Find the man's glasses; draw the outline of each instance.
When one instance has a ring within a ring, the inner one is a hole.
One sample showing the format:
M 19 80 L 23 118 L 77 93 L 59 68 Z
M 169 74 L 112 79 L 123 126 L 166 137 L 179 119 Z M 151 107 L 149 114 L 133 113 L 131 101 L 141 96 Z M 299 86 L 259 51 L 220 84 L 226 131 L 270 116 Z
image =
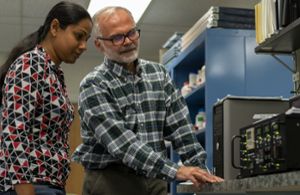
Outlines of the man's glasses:
M 134 41 L 138 39 L 139 39 L 140 35 L 140 29 L 135 28 L 131 30 L 125 34 L 120 34 L 114 35 L 109 38 L 105 38 L 100 36 L 98 36 L 95 38 L 102 40 L 111 41 L 115 46 L 119 46 L 124 44 L 126 37 L 132 41 Z

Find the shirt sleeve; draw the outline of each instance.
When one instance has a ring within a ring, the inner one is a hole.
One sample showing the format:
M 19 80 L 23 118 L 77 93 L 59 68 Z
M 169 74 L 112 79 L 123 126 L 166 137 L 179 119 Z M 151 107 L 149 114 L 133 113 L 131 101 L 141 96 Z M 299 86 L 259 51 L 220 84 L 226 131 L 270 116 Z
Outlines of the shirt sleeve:
M 205 169 L 206 153 L 202 146 L 198 141 L 192 129 L 192 124 L 190 119 L 189 112 L 185 100 L 178 90 L 174 86 L 173 82 L 170 77 L 168 73 L 165 73 L 165 79 L 164 86 L 167 111 L 166 122 L 166 133 L 167 139 L 171 141 L 174 149 L 177 151 L 184 165 L 191 166 L 198 166 Z
M 5 89 L 4 104 L 6 105 L 3 111 L 3 122 L 2 143 L 2 147 L 9 179 L 11 180 L 11 184 L 26 183 L 32 183 L 32 176 L 30 168 L 30 153 L 32 152 L 31 143 L 33 140 L 31 129 L 32 120 L 34 120 L 34 114 L 37 101 L 39 95 L 38 86 L 40 84 L 39 79 L 42 80 L 41 76 L 38 70 L 40 70 L 30 57 L 30 54 L 18 58 L 11 68 L 8 72 L 5 82 Z
M 101 81 L 95 79 L 92 81 L 87 81 L 83 84 L 81 84 L 81 91 L 79 99 L 79 111 L 83 123 L 90 131 L 94 131 L 95 136 L 103 146 L 105 146 L 108 151 L 114 158 L 119 159 L 126 165 L 144 174 L 149 177 L 158 177 L 167 180 L 171 180 L 175 179 L 176 173 L 178 168 L 177 164 L 163 157 L 146 144 L 138 140 L 135 134 L 132 130 L 126 128 L 122 113 L 115 100 L 109 91 L 105 84 L 101 85 Z

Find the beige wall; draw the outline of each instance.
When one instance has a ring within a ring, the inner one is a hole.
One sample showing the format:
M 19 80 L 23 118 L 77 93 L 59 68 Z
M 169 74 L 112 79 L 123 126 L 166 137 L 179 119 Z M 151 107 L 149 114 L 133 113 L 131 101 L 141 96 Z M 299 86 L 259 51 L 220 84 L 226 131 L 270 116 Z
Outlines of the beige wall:
M 83 167 L 79 164 L 72 162 L 71 163 L 71 171 L 69 177 L 67 181 L 66 190 L 67 193 L 70 193 L 78 195 L 82 194 L 82 187 L 84 176 L 84 172 Z M 75 108 L 75 116 L 74 120 L 70 129 L 69 141 L 71 154 L 82 141 L 81 142 L 80 131 L 80 123 L 79 116 L 77 110 L 77 104 L 74 104 Z
M 9 54 L 2 52 L 0 52 L 0 66 L 3 64 L 6 59 L 6 56 Z
M 63 64 L 62 67 L 64 71 L 67 88 L 70 98 L 73 103 L 77 103 L 79 92 L 79 85 L 84 76 L 94 69 L 94 67 L 100 64 L 102 64 L 101 63 L 103 59 L 102 55 L 96 56 L 92 56 L 84 55 L 83 53 L 83 56 L 77 60 L 78 61 L 74 64 Z

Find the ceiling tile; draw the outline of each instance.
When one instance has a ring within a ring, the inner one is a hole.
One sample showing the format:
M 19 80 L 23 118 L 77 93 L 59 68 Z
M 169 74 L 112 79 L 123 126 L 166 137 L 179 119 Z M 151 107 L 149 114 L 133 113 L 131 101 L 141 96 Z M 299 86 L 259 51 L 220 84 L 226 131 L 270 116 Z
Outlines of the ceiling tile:
M 22 12 L 23 16 L 28 17 L 41 17 L 45 18 L 47 14 L 54 5 L 61 1 L 62 0 L 23 0 L 23 8 Z M 87 9 L 88 3 L 89 5 L 89 0 L 74 0 L 70 1 L 81 5 L 85 8 Z
M 20 40 L 21 34 L 21 26 L 19 25 L 6 24 L 5 27 L 6 28 L 1 28 L 0 33 L 0 38 L 1 36 L 0 43 L 0 51 L 2 52 L 6 52 L 11 50 L 16 43 Z
M 2 29 L 6 28 L 6 25 L 20 25 L 21 23 L 21 18 L 16 16 L 0 16 L 1 31 L 0 29 L 1 32 L 2 30 Z
M 0 3 L 0 17 L 7 16 L 7 17 L 14 16 L 20 16 L 21 14 L 21 0 L 1 0 Z

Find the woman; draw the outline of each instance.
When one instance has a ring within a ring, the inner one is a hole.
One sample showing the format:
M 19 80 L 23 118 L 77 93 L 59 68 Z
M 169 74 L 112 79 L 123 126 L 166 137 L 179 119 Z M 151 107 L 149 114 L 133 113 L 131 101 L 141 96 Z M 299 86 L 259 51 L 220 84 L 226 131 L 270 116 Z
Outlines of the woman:
M 60 2 L 53 7 L 48 14 L 44 23 L 39 29 L 22 40 L 11 52 L 7 60 L 1 67 L 0 85 L 1 89 L 0 97 L 2 101 L 1 121 L 0 154 L 0 194 L 21 195 L 56 195 L 65 194 L 64 188 L 69 172 L 69 162 L 68 129 L 73 119 L 73 107 L 68 97 L 64 80 L 64 76 L 60 65 L 62 62 L 69 63 L 75 63 L 76 59 L 87 49 L 87 41 L 90 36 L 92 25 L 91 17 L 85 9 L 79 5 L 69 2 Z

